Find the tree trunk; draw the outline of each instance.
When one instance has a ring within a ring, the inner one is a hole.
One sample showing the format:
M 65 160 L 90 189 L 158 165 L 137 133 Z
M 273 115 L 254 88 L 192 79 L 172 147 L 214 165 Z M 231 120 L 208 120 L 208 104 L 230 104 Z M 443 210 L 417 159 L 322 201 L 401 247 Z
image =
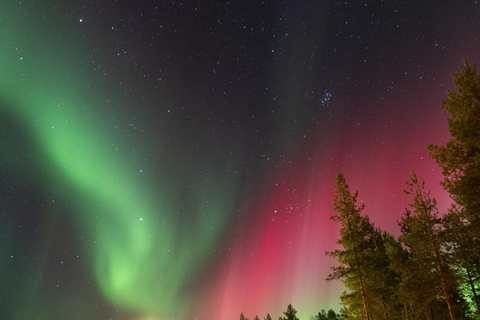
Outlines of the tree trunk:
M 433 320 L 433 316 L 430 308 L 427 312 L 426 310 L 425 312 L 427 320 Z
M 372 320 L 369 310 L 368 301 L 365 288 L 364 286 L 362 273 L 361 270 L 356 248 L 354 248 L 354 253 L 357 267 L 359 275 L 361 289 L 363 302 L 364 311 L 366 320 Z
M 407 305 L 408 304 L 404 303 L 404 307 L 406 318 L 408 320 L 410 320 L 410 317 Z
M 443 293 L 444 293 L 449 313 L 451 320 L 456 320 L 454 315 L 453 312 L 453 308 L 450 297 L 449 296 L 449 288 L 443 268 L 440 260 L 439 253 L 438 249 L 435 242 L 433 240 L 432 243 L 432 247 L 434 252 L 435 260 L 440 277 L 442 288 Z
M 429 314 L 430 314 L 429 316 L 431 320 L 434 320 L 434 317 L 432 307 L 430 303 L 429 306 Z
M 388 320 L 388 317 L 386 305 L 384 296 L 382 294 L 381 299 L 382 299 L 382 303 L 384 314 L 384 319 L 387 320 Z
M 456 320 L 453 313 L 453 307 L 449 295 L 449 287 L 446 278 L 445 273 L 443 269 L 441 261 L 438 247 L 433 232 L 433 225 L 428 226 L 428 236 L 434 253 L 435 263 L 437 267 L 439 274 L 441 282 L 442 290 L 445 296 L 449 313 L 450 319 L 452 320 Z M 426 215 L 431 217 L 431 212 L 426 206 L 422 191 L 420 188 L 420 185 L 417 184 L 418 194 L 420 197 L 423 207 L 423 213 Z
M 355 259 L 355 261 L 359 276 L 360 284 L 362 295 L 363 303 L 363 307 L 365 315 L 365 320 L 373 320 L 370 314 L 367 296 L 363 279 L 362 270 L 360 262 L 358 256 L 358 251 L 356 246 L 354 243 L 353 248 Z M 348 229 L 351 230 L 352 228 L 350 222 L 350 220 L 347 220 Z

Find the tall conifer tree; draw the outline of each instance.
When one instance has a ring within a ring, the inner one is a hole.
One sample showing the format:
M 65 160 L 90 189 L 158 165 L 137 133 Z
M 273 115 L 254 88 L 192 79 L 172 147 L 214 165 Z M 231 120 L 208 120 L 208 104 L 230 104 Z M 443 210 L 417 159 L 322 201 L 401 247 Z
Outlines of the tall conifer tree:
M 336 242 L 342 246 L 343 250 L 336 250 L 327 254 L 338 259 L 339 266 L 331 268 L 333 273 L 328 276 L 327 280 L 339 279 L 344 283 L 346 287 L 352 291 L 348 293 L 344 293 L 341 298 L 343 303 L 350 312 L 357 313 L 354 309 L 358 308 L 360 303 L 364 320 L 372 320 L 369 298 L 367 291 L 366 276 L 366 253 L 370 244 L 371 235 L 374 233 L 373 227 L 369 222 L 368 217 L 361 216 L 361 212 L 364 208 L 364 204 L 357 205 L 358 192 L 352 195 L 344 177 L 341 174 L 337 176 L 334 186 L 336 193 L 334 197 L 334 210 L 337 214 L 330 218 L 341 224 L 340 233 L 341 238 Z
M 451 137 L 445 146 L 430 145 L 426 146 L 430 152 L 430 156 L 435 159 L 442 169 L 445 177 L 442 184 L 456 203 L 452 208 L 445 221 L 447 227 L 449 239 L 452 245 L 451 251 L 456 259 L 454 264 L 460 278 L 462 290 L 470 299 L 476 314 L 480 317 L 479 299 L 480 279 L 480 75 L 476 70 L 476 66 L 466 63 L 460 72 L 453 75 L 455 85 L 457 90 L 448 93 L 447 100 L 442 102 L 442 108 L 449 112 L 448 125 Z
M 476 235 L 480 234 L 480 115 L 480 76 L 476 71 L 476 65 L 471 65 L 465 62 L 465 66 L 460 72 L 453 75 L 454 83 L 457 88 L 458 92 L 454 91 L 448 92 L 447 100 L 442 102 L 442 108 L 449 112 L 448 125 L 451 137 L 445 146 L 427 145 L 431 157 L 435 159 L 442 169 L 445 178 L 442 184 L 448 190 L 455 201 L 463 210 L 461 211 L 464 215 L 475 227 Z
M 411 255 L 411 269 L 421 274 L 421 279 L 430 281 L 430 283 L 424 283 L 419 290 L 425 287 L 434 288 L 434 284 L 438 283 L 441 289 L 443 298 L 447 304 L 448 312 L 451 320 L 456 320 L 455 311 L 453 310 L 452 295 L 456 288 L 454 282 L 454 278 L 453 273 L 448 264 L 448 256 L 446 253 L 444 231 L 436 204 L 436 200 L 430 197 L 429 192 L 425 191 L 424 182 L 420 183 L 415 173 L 413 173 L 409 181 L 406 182 L 408 189 L 403 192 L 413 196 L 413 202 L 410 206 L 413 208 L 413 212 L 407 210 L 400 225 L 402 234 L 399 239 L 410 249 Z M 402 281 L 408 281 L 405 277 Z M 411 278 L 416 275 L 410 275 Z

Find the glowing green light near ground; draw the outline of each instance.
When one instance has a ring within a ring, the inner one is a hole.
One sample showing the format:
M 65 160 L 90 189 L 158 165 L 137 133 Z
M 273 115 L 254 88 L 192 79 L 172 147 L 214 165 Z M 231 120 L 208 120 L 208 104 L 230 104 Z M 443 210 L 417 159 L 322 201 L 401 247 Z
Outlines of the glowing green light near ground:
M 474 294 L 473 296 L 472 288 L 468 281 L 468 276 L 466 270 L 463 268 L 455 268 L 458 274 L 461 277 L 462 281 L 459 286 L 459 291 L 465 300 L 468 308 L 466 314 L 471 319 L 480 319 L 480 317 L 477 313 Z M 478 293 L 480 285 L 479 281 L 475 281 L 473 285 Z
M 234 191 L 228 192 L 222 185 L 205 187 L 199 198 L 202 203 L 209 203 L 198 207 L 196 212 L 188 214 L 194 219 L 195 227 L 184 233 L 175 218 L 175 205 L 172 199 L 176 185 L 169 186 L 159 181 L 161 191 L 152 190 L 143 184 L 139 172 L 132 170 L 131 159 L 125 158 L 111 146 L 124 143 L 113 136 L 99 116 L 103 106 L 95 104 L 95 97 L 102 94 L 95 84 L 102 83 L 90 71 L 73 68 L 72 63 L 88 65 L 82 45 L 77 43 L 78 38 L 70 38 L 70 34 L 75 34 L 74 20 L 66 20 L 64 25 L 55 25 L 50 21 L 45 21 L 35 12 L 42 12 L 40 5 L 9 3 L 0 5 L 3 18 L 3 37 L 0 49 L 0 96 L 4 101 L 3 105 L 34 133 L 35 139 L 49 157 L 53 167 L 62 178 L 85 198 L 77 202 L 84 204 L 79 209 L 84 225 L 88 229 L 94 248 L 92 265 L 97 283 L 106 298 L 118 306 L 138 311 L 151 316 L 168 315 L 169 311 L 185 308 L 181 291 L 194 276 L 198 269 L 203 267 L 224 224 Z M 231 182 L 225 177 L 220 184 Z M 73 56 L 81 62 L 74 62 Z

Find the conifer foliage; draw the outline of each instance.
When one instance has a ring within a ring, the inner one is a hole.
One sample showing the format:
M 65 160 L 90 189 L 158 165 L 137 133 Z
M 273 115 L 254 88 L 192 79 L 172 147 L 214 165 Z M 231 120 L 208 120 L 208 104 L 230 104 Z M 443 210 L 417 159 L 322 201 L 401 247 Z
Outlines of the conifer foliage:
M 338 175 L 334 185 L 336 192 L 334 199 L 334 209 L 337 214 L 330 218 L 340 223 L 341 227 L 340 232 L 341 238 L 336 242 L 342 246 L 343 250 L 338 249 L 327 254 L 338 259 L 339 265 L 331 268 L 333 273 L 328 276 L 327 280 L 332 280 L 337 279 L 342 280 L 346 287 L 353 291 L 349 294 L 345 293 L 342 297 L 342 301 L 352 301 L 349 304 L 354 315 L 358 316 L 362 313 L 366 320 L 371 320 L 371 309 L 366 281 L 366 275 L 368 264 L 367 260 L 371 246 L 372 236 L 374 232 L 373 227 L 369 222 L 367 217 L 360 215 L 364 207 L 363 203 L 359 205 L 357 203 L 358 192 L 352 195 L 343 175 Z
M 452 301 L 452 296 L 455 286 L 455 277 L 452 271 L 449 267 L 449 256 L 445 239 L 445 230 L 436 205 L 436 200 L 431 198 L 429 192 L 425 191 L 425 182 L 420 183 L 415 173 L 413 173 L 409 181 L 406 182 L 408 189 L 403 191 L 409 195 L 413 195 L 413 202 L 410 206 L 413 208 L 413 212 L 407 209 L 405 215 L 400 224 L 402 234 L 399 239 L 408 249 L 410 253 L 410 260 L 408 266 L 413 271 L 408 278 L 403 279 L 403 281 L 413 281 L 417 288 L 427 288 L 429 292 L 423 292 L 424 294 L 421 301 L 426 302 L 427 312 L 432 317 L 429 311 L 431 310 L 430 303 L 440 298 L 445 301 L 450 319 L 456 319 Z M 417 285 L 423 282 L 422 286 Z
M 331 309 L 326 312 L 323 308 L 315 317 L 314 319 L 317 320 L 341 320 L 340 315 L 338 315 L 335 311 Z
M 465 66 L 460 72 L 453 75 L 455 85 L 457 90 L 448 93 L 447 100 L 443 101 L 442 108 L 449 112 L 448 125 L 451 137 L 445 146 L 427 145 L 431 157 L 435 159 L 443 170 L 444 178 L 443 185 L 450 193 L 454 200 L 460 207 L 465 217 L 478 228 L 480 213 L 480 76 L 476 70 L 476 65 L 471 65 L 465 62 Z
M 449 112 L 448 125 L 451 137 L 445 146 L 429 145 L 427 147 L 430 153 L 442 169 L 445 177 L 442 184 L 450 194 L 455 203 L 446 217 L 446 222 L 448 240 L 451 246 L 450 251 L 454 253 L 454 266 L 459 277 L 460 286 L 470 304 L 470 312 L 480 318 L 479 296 L 480 284 L 480 134 L 480 76 L 476 70 L 476 65 L 471 65 L 464 61 L 465 65 L 460 72 L 453 75 L 455 85 L 457 90 L 448 93 L 447 100 L 443 102 L 442 107 Z
M 296 315 L 298 311 L 299 310 L 294 309 L 292 305 L 290 304 L 289 304 L 286 311 L 282 313 L 284 313 L 284 317 L 280 317 L 280 319 L 285 320 L 299 320 L 299 319 Z
M 420 182 L 415 172 L 406 183 L 405 193 L 411 196 L 412 202 L 399 222 L 400 234 L 398 239 L 384 231 L 374 227 L 367 215 L 363 215 L 364 203 L 357 204 L 358 192 L 352 195 L 343 175 L 339 175 L 335 181 L 334 214 L 331 218 L 340 223 L 340 238 L 337 242 L 342 248 L 326 254 L 337 259 L 338 266 L 332 267 L 333 272 L 326 280 L 340 279 L 348 290 L 342 294 L 341 299 L 343 306 L 344 318 L 368 320 L 379 319 L 416 319 L 441 320 L 480 319 L 480 144 L 480 78 L 475 66 L 465 63 L 465 67 L 453 77 L 458 91 L 448 93 L 448 97 L 441 107 L 449 112 L 448 125 L 452 137 L 445 146 L 427 145 L 430 155 L 442 167 L 445 178 L 442 184 L 451 195 L 454 202 L 449 210 L 442 215 L 438 210 L 436 201 L 425 188 L 425 181 Z M 325 314 L 319 314 L 316 319 L 324 319 Z
M 325 253 L 336 258 L 339 265 L 331 268 L 333 273 L 328 276 L 327 280 L 341 280 L 349 291 L 342 294 L 341 299 L 346 317 L 369 320 L 376 319 L 397 319 L 397 311 L 401 306 L 400 302 L 395 297 L 395 288 L 398 284 L 397 275 L 393 269 L 389 268 L 390 262 L 386 243 L 394 237 L 376 227 L 370 222 L 369 217 L 361 214 L 365 204 L 357 204 L 358 192 L 352 195 L 343 175 L 339 175 L 334 185 L 336 192 L 334 199 L 334 207 L 335 215 L 331 218 L 340 223 L 340 239 L 336 242 L 344 248 Z
M 340 238 L 336 241 L 340 248 L 326 254 L 336 259 L 338 264 L 331 268 L 332 272 L 326 280 L 341 280 L 347 289 L 340 297 L 343 307 L 339 315 L 332 310 L 319 312 L 313 319 L 318 320 L 342 320 L 346 319 L 373 320 L 415 320 L 419 319 L 436 320 L 461 320 L 465 319 L 480 320 L 480 76 L 476 71 L 476 66 L 465 63 L 465 67 L 453 76 L 457 91 L 449 92 L 447 98 L 442 107 L 449 112 L 448 125 L 451 137 L 445 146 L 428 145 L 427 149 L 443 170 L 444 178 L 442 184 L 449 193 L 454 202 L 448 212 L 440 213 L 436 201 L 425 188 L 425 181 L 420 181 L 414 171 L 407 183 L 405 193 L 411 197 L 411 203 L 399 222 L 400 234 L 398 238 L 376 227 L 363 212 L 365 208 L 363 202 L 358 203 L 358 191 L 352 194 L 344 176 L 338 175 L 334 184 L 335 193 L 333 206 L 335 214 L 330 218 L 340 224 Z M 298 320 L 296 309 L 290 304 L 279 320 Z M 239 320 L 249 320 L 242 313 Z M 268 313 L 265 320 L 272 320 Z

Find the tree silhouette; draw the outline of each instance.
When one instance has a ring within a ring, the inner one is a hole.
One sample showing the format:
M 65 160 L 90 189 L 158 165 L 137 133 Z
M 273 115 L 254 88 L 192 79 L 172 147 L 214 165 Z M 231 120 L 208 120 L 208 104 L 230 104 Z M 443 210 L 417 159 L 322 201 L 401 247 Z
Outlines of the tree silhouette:
M 323 309 L 316 315 L 315 316 L 314 320 L 340 320 L 340 315 L 338 315 L 335 311 L 331 309 L 327 312 Z
M 367 274 L 366 269 L 370 259 L 367 254 L 372 244 L 371 240 L 375 231 L 369 221 L 368 216 L 362 216 L 361 213 L 364 208 L 364 204 L 357 205 L 358 191 L 353 196 L 350 192 L 349 187 L 343 175 L 339 174 L 336 179 L 334 186 L 336 193 L 334 197 L 334 209 L 336 214 L 330 218 L 341 224 L 340 234 L 341 238 L 336 242 L 342 246 L 343 250 L 338 249 L 332 252 L 325 253 L 337 259 L 339 266 L 331 268 L 333 273 L 328 276 L 327 280 L 340 279 L 351 292 L 344 292 L 341 297 L 342 301 L 354 309 L 353 313 L 359 316 L 363 313 L 365 320 L 371 320 L 371 310 L 367 289 L 366 278 Z
M 414 171 L 409 181 L 406 182 L 408 189 L 403 191 L 409 195 L 413 195 L 413 202 L 410 206 L 413 208 L 413 212 L 407 210 L 400 224 L 402 234 L 399 239 L 403 243 L 408 247 L 411 253 L 411 265 L 415 266 L 415 275 L 424 281 L 429 279 L 429 282 L 424 284 L 419 290 L 426 288 L 434 289 L 436 285 L 441 291 L 448 308 L 448 313 L 451 320 L 456 320 L 451 297 L 452 292 L 455 287 L 453 273 L 448 266 L 448 264 L 443 236 L 444 232 L 439 215 L 435 199 L 430 197 L 430 192 L 425 191 L 425 182 L 420 183 Z M 436 289 L 431 292 L 431 299 L 434 300 L 438 293 Z
M 471 308 L 480 318 L 480 300 L 479 296 L 480 284 L 480 236 L 480 74 L 477 74 L 476 65 L 471 65 L 464 61 L 465 66 L 460 72 L 453 75 L 454 81 L 457 91 L 448 91 L 447 100 L 442 102 L 442 108 L 449 112 L 448 126 L 451 137 L 445 146 L 430 145 L 426 146 L 430 153 L 430 157 L 434 158 L 443 171 L 444 179 L 442 184 L 456 203 L 451 209 L 446 219 L 447 227 L 447 233 L 456 257 L 456 265 L 460 279 L 462 291 L 472 299 Z
M 286 312 L 283 312 L 284 316 L 285 317 L 281 317 L 278 319 L 287 320 L 299 320 L 298 316 L 297 318 L 296 316 L 296 312 L 297 314 L 298 310 L 294 309 L 292 305 L 290 303 L 287 307 L 287 308 Z

